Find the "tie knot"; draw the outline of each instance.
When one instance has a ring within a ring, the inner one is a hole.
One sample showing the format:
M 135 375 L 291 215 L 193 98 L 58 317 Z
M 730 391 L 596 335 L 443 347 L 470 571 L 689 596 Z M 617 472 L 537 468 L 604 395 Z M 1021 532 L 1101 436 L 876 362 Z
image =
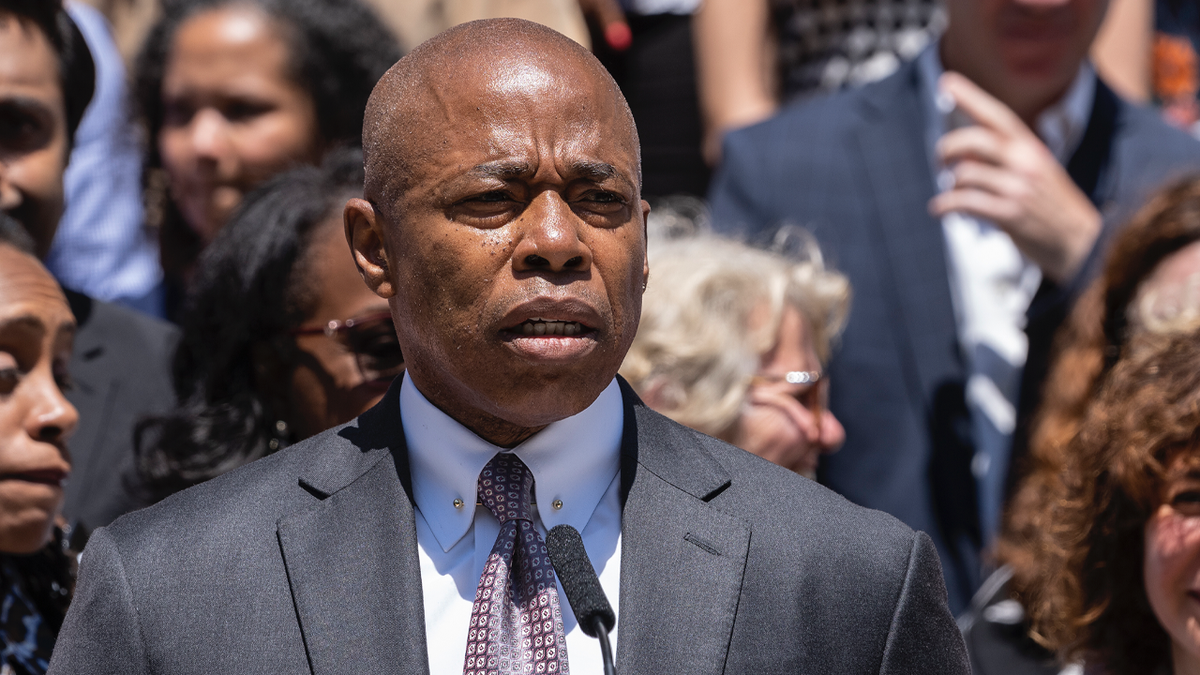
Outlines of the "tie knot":
M 511 520 L 523 520 L 532 521 L 531 509 L 533 477 L 527 466 L 513 453 L 500 453 L 493 457 L 481 472 L 478 483 L 478 497 L 481 503 L 486 506 L 501 523 Z

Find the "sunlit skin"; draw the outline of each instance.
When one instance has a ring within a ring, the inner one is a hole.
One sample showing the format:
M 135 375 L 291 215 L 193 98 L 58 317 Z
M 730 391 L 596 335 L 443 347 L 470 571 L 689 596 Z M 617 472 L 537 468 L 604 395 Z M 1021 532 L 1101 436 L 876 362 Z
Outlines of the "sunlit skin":
M 278 172 L 296 164 L 317 162 L 322 151 L 313 99 L 289 74 L 290 52 L 279 28 L 262 11 L 237 4 L 200 13 L 181 25 L 173 40 L 162 86 L 164 121 L 157 139 L 162 162 L 168 176 L 171 196 L 189 226 L 207 243 L 213 239 L 249 190 Z
M 63 505 L 63 484 L 71 470 L 65 442 L 78 424 L 77 412 L 61 393 L 67 381 L 66 366 L 70 356 L 75 330 L 74 318 L 58 285 L 35 259 L 0 243 L 0 553 L 28 554 L 37 551 L 48 543 L 54 520 Z
M 809 477 L 815 477 L 820 455 L 835 452 L 845 440 L 845 432 L 840 423 L 828 409 L 828 385 L 789 384 L 782 378 L 790 371 L 822 371 L 807 325 L 800 312 L 792 307 L 787 307 L 783 314 L 775 346 L 762 356 L 759 374 L 766 376 L 765 381 L 753 384 L 747 395 L 747 400 L 730 439 L 733 444 L 773 462 Z
M 368 107 L 365 137 L 390 134 L 368 162 L 367 200 L 351 200 L 345 211 L 346 229 L 365 279 L 380 296 L 389 299 L 410 376 L 419 390 L 435 405 L 487 441 L 513 447 L 552 422 L 580 412 L 612 381 L 636 332 L 648 270 L 644 224 L 649 207 L 640 197 L 638 142 L 631 119 L 612 80 L 592 56 L 558 34 L 514 31 L 503 40 L 476 40 L 469 28 L 449 35 L 445 58 L 403 62 L 382 79 Z M 525 335 L 521 324 L 535 318 L 579 323 L 579 335 Z M 372 171 L 398 162 L 407 172 L 386 179 L 396 185 L 389 202 Z
M 1162 504 L 1146 523 L 1144 535 L 1144 577 L 1147 596 L 1157 619 L 1170 636 L 1175 675 L 1200 675 L 1200 469 L 1195 461 L 1196 449 L 1192 449 L 1191 456 L 1176 462 L 1170 469 Z
M 22 224 L 33 236 L 39 257 L 46 257 L 63 211 L 63 191 L 62 178 L 69 150 L 64 105 L 57 58 L 45 35 L 32 24 L 23 23 L 11 14 L 0 12 L 0 208 Z
M 1040 111 L 1061 97 L 1077 74 L 1079 65 L 1085 58 L 1107 10 L 1108 0 L 947 0 L 948 27 L 941 41 L 941 58 L 946 69 L 960 72 L 1009 107 L 1029 125 Z
M 297 438 L 302 439 L 353 419 L 377 403 L 387 389 L 388 382 L 364 381 L 354 355 L 342 341 L 319 334 L 295 336 L 300 353 L 289 387 L 292 428 Z M 355 265 L 340 225 L 341 218 L 319 226 L 307 255 L 306 271 L 316 295 L 314 310 L 301 327 L 323 327 L 329 323 L 389 311 L 388 304 L 365 286 Z

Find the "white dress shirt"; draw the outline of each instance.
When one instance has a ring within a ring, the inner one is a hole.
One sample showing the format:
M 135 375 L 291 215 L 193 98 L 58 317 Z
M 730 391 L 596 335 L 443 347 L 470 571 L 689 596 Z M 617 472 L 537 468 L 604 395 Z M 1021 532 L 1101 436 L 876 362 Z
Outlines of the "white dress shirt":
M 966 393 L 976 451 L 971 467 L 978 482 L 981 522 L 986 543 L 998 528 L 1012 435 L 1015 428 L 1022 371 L 1027 358 L 1026 313 L 1043 279 L 1040 269 L 1019 251 L 1008 234 L 986 221 L 961 213 L 950 213 L 942 219 L 950 281 L 960 347 L 968 370 Z M 1035 123 L 1037 135 L 1064 165 L 1079 144 L 1091 114 L 1097 76 L 1086 61 L 1062 99 L 1039 115 Z M 953 187 L 953 174 L 938 163 L 935 147 L 938 140 L 949 130 L 970 123 L 955 109 L 953 101 L 939 92 L 937 82 L 943 70 L 936 44 L 918 56 L 918 68 L 925 101 L 927 146 L 936 183 L 943 192 Z
M 615 379 L 590 407 L 576 415 L 553 423 L 514 449 L 505 450 L 482 439 L 430 403 L 405 374 L 400 395 L 401 416 L 409 453 L 431 675 L 461 675 L 464 667 L 468 629 L 478 581 L 499 532 L 499 523 L 485 506 L 476 506 L 477 478 L 484 467 L 498 452 L 513 452 L 528 466 L 534 477 L 534 520 L 542 535 L 556 525 L 567 523 L 581 532 L 585 548 L 614 612 L 618 610 L 620 575 L 620 532 L 619 473 L 624 404 Z M 559 598 L 563 613 L 571 675 L 602 673 L 599 642 L 580 631 L 560 585 Z M 610 635 L 615 650 L 619 621 Z

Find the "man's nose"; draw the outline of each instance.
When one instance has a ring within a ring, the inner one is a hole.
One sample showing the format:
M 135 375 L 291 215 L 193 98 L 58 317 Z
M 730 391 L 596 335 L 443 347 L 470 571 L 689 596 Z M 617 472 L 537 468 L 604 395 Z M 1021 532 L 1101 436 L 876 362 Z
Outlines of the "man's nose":
M 76 429 L 79 419 L 77 410 L 64 396 L 58 384 L 51 374 L 32 373 L 22 384 L 29 387 L 28 394 L 32 399 L 26 419 L 25 428 L 30 437 L 40 441 L 58 444 L 65 441 Z
M 518 222 L 520 237 L 513 254 L 514 270 L 521 271 L 581 272 L 589 270 L 592 263 L 592 253 L 580 238 L 580 228 L 585 226 L 561 197 L 556 192 L 549 191 L 539 194 L 521 216 Z

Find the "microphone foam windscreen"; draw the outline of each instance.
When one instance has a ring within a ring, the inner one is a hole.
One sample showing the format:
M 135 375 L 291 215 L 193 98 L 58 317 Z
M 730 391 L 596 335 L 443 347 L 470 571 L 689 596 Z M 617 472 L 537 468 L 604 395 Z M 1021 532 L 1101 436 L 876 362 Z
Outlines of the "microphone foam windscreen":
M 580 533 L 573 527 L 564 524 L 556 526 L 549 531 L 546 538 L 547 549 L 553 566 L 581 629 L 590 637 L 597 637 L 594 621 L 598 616 L 607 630 L 611 630 L 615 622 L 615 616 L 605 595 L 592 565 L 587 556 Z

